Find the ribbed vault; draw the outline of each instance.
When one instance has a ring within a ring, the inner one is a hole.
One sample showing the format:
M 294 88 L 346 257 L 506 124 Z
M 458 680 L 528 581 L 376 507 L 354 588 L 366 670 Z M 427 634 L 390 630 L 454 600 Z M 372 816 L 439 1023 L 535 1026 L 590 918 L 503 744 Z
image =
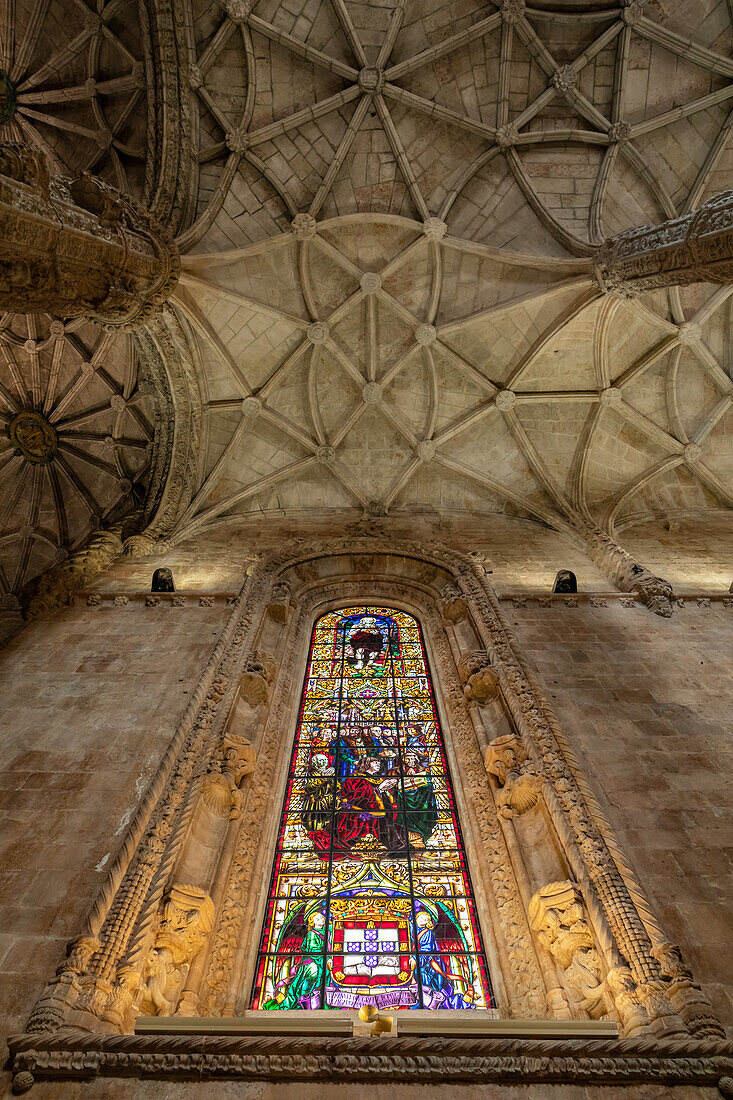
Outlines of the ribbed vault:
M 194 3 L 189 79 L 196 122 L 195 219 L 180 240 L 189 251 L 176 301 L 194 328 L 207 416 L 198 490 L 177 530 L 182 538 L 228 517 L 355 508 L 372 514 L 459 510 L 526 516 L 570 533 L 569 517 L 591 518 L 612 533 L 645 519 L 677 517 L 728 508 L 733 500 L 728 290 L 703 286 L 644 295 L 633 302 L 600 295 L 592 279 L 592 249 L 609 233 L 690 210 L 730 182 L 731 24 L 726 6 L 709 1 L 693 26 L 683 3 L 568 4 L 472 3 L 455 12 L 447 5 L 422 1 L 376 5 L 313 0 L 293 15 L 275 2 L 231 0 L 222 10 Z

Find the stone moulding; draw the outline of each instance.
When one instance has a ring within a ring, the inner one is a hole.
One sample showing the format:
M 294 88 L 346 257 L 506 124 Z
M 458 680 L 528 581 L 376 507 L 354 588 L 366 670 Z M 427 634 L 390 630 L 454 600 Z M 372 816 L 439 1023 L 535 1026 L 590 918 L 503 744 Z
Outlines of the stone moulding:
M 67 1029 L 65 1033 L 42 1033 L 11 1038 L 15 1093 L 27 1092 L 37 1078 L 160 1077 L 184 1080 L 227 1079 L 310 1079 L 439 1082 L 543 1083 L 632 1086 L 655 1084 L 719 1088 L 722 1096 L 733 1096 L 733 1044 L 727 1041 L 673 1040 L 575 1040 L 487 1039 L 428 1037 L 379 1037 L 156 1035 L 91 1035 Z
M 143 1075 L 285 1077 L 382 1076 L 420 1080 L 651 1081 L 710 1084 L 731 1076 L 733 1053 L 720 1024 L 674 945 L 668 944 L 568 742 L 518 644 L 482 569 L 472 559 L 434 544 L 392 543 L 387 551 L 366 536 L 308 544 L 301 539 L 260 560 L 252 569 L 159 769 L 141 803 L 79 937 L 31 1014 L 25 1033 L 11 1040 L 15 1086 L 21 1092 L 38 1076 Z M 236 1016 L 246 1000 L 275 835 L 263 827 L 284 779 L 298 700 L 293 685 L 299 683 L 313 620 L 326 610 L 366 599 L 400 606 L 421 618 L 446 726 L 457 796 L 474 861 L 477 901 L 485 905 L 484 933 L 503 1017 L 553 1017 L 554 982 L 531 931 L 526 897 L 539 888 L 520 873 L 521 838 L 512 819 L 502 820 L 484 765 L 478 737 L 480 707 L 502 704 L 513 726 L 518 750 L 567 862 L 563 874 L 578 892 L 588 923 L 588 948 L 597 952 L 598 994 L 622 1022 L 633 1015 L 634 1038 L 608 1042 L 426 1038 L 391 1038 L 375 1049 L 370 1039 L 130 1035 L 129 1021 L 165 895 L 173 884 L 202 786 L 223 749 L 244 675 L 264 666 L 258 658 L 262 634 L 281 638 L 268 675 L 273 688 L 247 704 L 261 732 L 211 892 L 216 911 L 212 930 L 193 965 L 189 1015 Z M 484 653 L 499 686 L 497 699 L 466 698 L 462 681 Z M 446 599 L 456 616 L 445 619 Z M 286 603 L 288 614 L 271 614 Z M 368 558 L 371 576 L 361 575 Z

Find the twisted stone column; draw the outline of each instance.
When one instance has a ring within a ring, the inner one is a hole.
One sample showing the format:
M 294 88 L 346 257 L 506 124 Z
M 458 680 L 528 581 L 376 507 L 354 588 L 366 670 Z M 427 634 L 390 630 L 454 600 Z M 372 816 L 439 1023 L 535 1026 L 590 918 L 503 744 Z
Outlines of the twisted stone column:
M 20 143 L 0 144 L 0 308 L 12 312 L 29 313 L 41 311 L 67 317 L 87 316 L 114 328 L 131 329 L 144 321 L 170 295 L 179 277 L 180 259 L 172 236 L 137 202 L 84 171 L 72 181 L 51 175 L 42 153 Z
M 673 612 L 673 592 L 671 584 L 664 579 L 657 576 L 640 564 L 608 534 L 591 522 L 578 518 L 573 518 L 574 525 L 585 541 L 589 555 L 598 567 L 620 591 L 630 593 L 651 610 L 664 617 L 670 617 Z
M 606 239 L 595 254 L 596 277 L 601 289 L 630 297 L 656 288 L 702 282 L 725 284 L 733 283 L 733 191 L 725 191 L 715 196 L 691 213 L 654 225 L 639 226 Z

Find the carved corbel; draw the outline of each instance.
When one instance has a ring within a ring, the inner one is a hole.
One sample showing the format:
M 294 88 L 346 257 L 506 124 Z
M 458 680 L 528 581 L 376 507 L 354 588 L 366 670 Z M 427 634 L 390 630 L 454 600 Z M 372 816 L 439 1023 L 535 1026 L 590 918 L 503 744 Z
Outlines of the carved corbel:
M 507 818 L 522 814 L 533 808 L 539 800 L 542 784 L 541 774 L 529 761 L 519 738 L 516 734 L 508 734 L 495 739 L 486 748 L 484 760 L 486 771 L 495 777 L 500 788 L 496 797 L 498 815 Z
M 287 621 L 290 609 L 290 585 L 286 582 L 282 581 L 273 586 L 269 602 L 267 606 L 267 612 L 270 618 L 274 621 L 283 624 Z
M 248 660 L 243 674 L 240 681 L 239 692 L 241 698 L 247 703 L 254 708 L 266 702 L 269 695 L 269 688 L 274 679 L 276 671 L 276 664 L 273 658 L 255 653 Z
M 475 702 L 481 705 L 488 703 L 499 696 L 500 692 L 498 677 L 495 671 L 490 665 L 488 654 L 484 651 L 474 651 L 464 654 L 460 659 L 458 665 L 459 676 L 464 687 L 464 695 L 467 702 Z
M 444 621 L 451 623 L 455 623 L 465 618 L 467 611 L 467 606 L 459 588 L 454 583 L 450 582 L 443 587 L 441 594 L 442 598 L 439 605 Z
M 596 1019 L 606 1016 L 613 1003 L 607 990 L 604 964 L 597 948 L 578 886 L 569 881 L 549 883 L 540 889 L 531 899 L 529 909 L 530 925 L 540 945 L 553 959 L 561 976 L 573 1013 L 579 1018 L 591 1017 Z
M 203 946 L 214 925 L 214 905 L 209 895 L 196 887 L 175 883 L 169 890 L 162 905 L 152 946 L 144 963 L 139 990 L 136 998 L 138 1011 L 143 1015 L 173 1015 L 191 964 Z

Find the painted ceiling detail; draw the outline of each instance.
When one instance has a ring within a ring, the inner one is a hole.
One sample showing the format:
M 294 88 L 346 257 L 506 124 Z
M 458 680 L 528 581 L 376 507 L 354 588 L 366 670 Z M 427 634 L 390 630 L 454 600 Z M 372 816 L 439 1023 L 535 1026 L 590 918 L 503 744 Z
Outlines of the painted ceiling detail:
M 207 411 L 198 488 L 178 529 L 180 539 L 236 516 L 356 509 L 369 514 L 499 512 L 531 518 L 572 535 L 572 516 L 585 516 L 612 533 L 647 517 L 698 514 L 733 504 L 733 397 L 728 340 L 730 291 L 703 286 L 650 293 L 633 302 L 600 295 L 591 277 L 592 252 L 605 235 L 685 212 L 730 183 L 733 74 L 730 19 L 724 5 L 709 3 L 690 43 L 682 3 L 589 4 L 558 13 L 549 5 L 470 3 L 459 10 L 438 2 L 367 4 L 337 0 L 309 0 L 293 15 L 272 0 L 230 0 L 223 9 L 194 5 L 194 45 L 189 80 L 197 110 L 197 218 L 179 240 L 189 251 L 175 302 L 195 330 L 200 383 Z

